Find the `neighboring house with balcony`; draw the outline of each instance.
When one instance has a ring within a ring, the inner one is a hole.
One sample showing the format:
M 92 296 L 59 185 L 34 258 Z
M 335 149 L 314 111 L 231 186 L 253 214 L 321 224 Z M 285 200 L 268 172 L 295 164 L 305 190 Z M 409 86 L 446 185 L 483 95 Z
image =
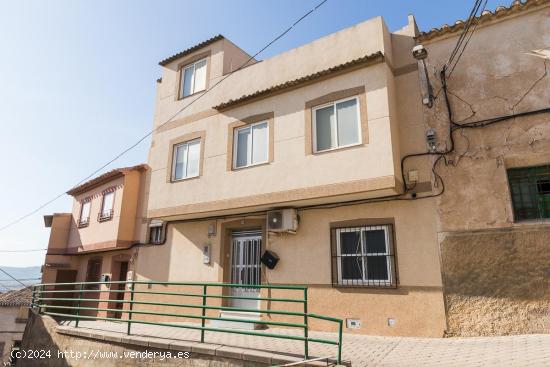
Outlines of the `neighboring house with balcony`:
M 28 316 L 28 308 L 31 304 L 32 292 L 30 288 L 24 288 L 19 290 L 13 290 L 0 294 L 0 363 L 7 363 L 10 359 L 10 353 L 13 347 L 17 347 L 21 342 Z
M 142 242 L 146 225 L 146 219 L 143 214 L 147 189 L 146 180 L 147 164 L 137 166 L 115 169 L 72 188 L 68 193 L 74 198 L 72 213 L 59 213 L 44 216 L 45 225 L 51 229 L 42 278 L 43 283 L 90 282 L 97 282 L 101 280 L 126 280 L 128 273 L 132 268 L 132 258 L 136 246 Z M 98 297 L 97 293 L 90 296 Z

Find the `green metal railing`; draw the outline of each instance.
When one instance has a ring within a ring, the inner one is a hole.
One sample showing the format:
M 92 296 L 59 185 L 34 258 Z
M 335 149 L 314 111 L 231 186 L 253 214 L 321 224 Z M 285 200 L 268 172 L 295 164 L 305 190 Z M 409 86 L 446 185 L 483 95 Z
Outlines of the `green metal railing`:
M 245 285 L 251 289 L 267 289 L 269 296 L 251 297 L 223 294 L 225 289 L 243 288 L 243 284 L 219 283 L 126 281 L 101 282 L 49 283 L 33 285 L 32 300 L 32 307 L 37 308 L 40 314 L 74 319 L 77 328 L 80 320 L 95 320 L 127 322 L 127 335 L 131 335 L 131 324 L 139 324 L 163 326 L 197 330 L 201 332 L 200 341 L 204 343 L 206 331 L 295 340 L 304 342 L 304 360 L 309 359 L 309 343 L 313 342 L 337 346 L 337 363 L 341 364 L 343 320 L 335 318 L 311 313 L 308 313 L 308 286 L 266 285 Z M 228 328 L 206 326 L 206 320 L 214 320 L 303 329 L 303 335 L 286 335 L 277 333 L 252 331 Z M 236 307 L 208 304 L 208 299 L 229 300 L 242 300 L 276 302 L 285 304 L 302 304 L 301 311 L 292 311 L 281 309 L 264 309 Z M 232 311 L 244 313 L 287 316 L 299 318 L 303 323 L 293 322 L 207 316 L 206 310 Z M 338 328 L 338 340 L 315 338 L 308 336 L 310 318 L 335 323 Z M 197 299 L 200 303 L 178 303 L 155 301 L 136 300 L 136 295 L 177 296 Z M 178 324 L 166 322 L 158 322 L 135 319 L 132 315 L 141 315 L 194 319 L 201 320 L 197 323 Z M 198 310 L 200 314 L 174 313 L 135 309 L 134 305 L 173 307 Z M 152 291 L 153 285 L 197 288 L 201 291 L 183 292 Z M 271 292 L 276 290 L 296 291 L 300 298 L 270 297 Z M 100 307 L 100 303 L 121 304 L 122 308 Z M 116 314 L 121 317 L 97 316 L 99 312 Z M 111 298 L 111 294 L 122 294 L 123 299 Z M 97 294 L 98 298 L 84 298 L 89 294 Z M 219 294 L 208 294 L 211 289 L 217 289 Z M 98 303 L 95 307 L 83 305 L 90 302 Z M 82 311 L 87 311 L 96 315 L 84 315 Z M 135 288 L 141 285 L 146 285 L 148 289 Z M 113 285 L 124 289 L 110 289 Z M 100 296 L 104 293 L 108 293 L 107 298 Z M 127 314 L 127 319 L 122 318 L 122 314 Z M 61 297 L 54 296 L 61 293 Z M 62 302 L 70 304 L 58 304 Z M 127 303 L 128 309 L 124 308 Z

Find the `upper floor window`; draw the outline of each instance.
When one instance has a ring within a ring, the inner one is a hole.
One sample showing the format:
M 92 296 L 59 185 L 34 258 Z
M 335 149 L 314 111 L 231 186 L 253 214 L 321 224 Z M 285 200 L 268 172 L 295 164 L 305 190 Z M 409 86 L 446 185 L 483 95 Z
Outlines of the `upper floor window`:
M 233 166 L 235 168 L 240 168 L 264 163 L 268 162 L 269 156 L 269 130 L 267 121 L 257 123 L 234 129 Z
M 200 149 L 201 139 L 196 139 L 175 145 L 173 150 L 172 175 L 172 180 L 175 181 L 199 176 L 200 156 Z
M 160 244 L 162 241 L 162 236 L 163 228 L 160 226 L 156 227 L 151 227 L 150 232 L 150 242 L 154 244 Z
M 184 67 L 182 69 L 181 73 L 180 98 L 188 96 L 206 89 L 206 77 L 207 59 L 205 58 Z
M 166 223 L 159 220 L 154 219 L 150 221 L 149 228 L 149 242 L 153 244 L 162 244 L 164 239 L 164 234 L 166 226 Z
M 320 152 L 360 144 L 361 142 L 361 130 L 360 121 L 359 102 L 357 96 L 316 107 L 313 110 L 313 128 L 314 152 Z
M 333 245 L 333 283 L 338 285 L 361 286 L 389 287 L 395 285 L 394 261 L 392 243 L 392 225 L 381 225 L 379 226 L 366 226 L 346 228 L 336 228 L 333 237 L 335 241 Z
M 82 202 L 81 207 L 79 219 L 77 225 L 79 228 L 88 226 L 89 222 L 91 205 L 91 201 L 89 200 L 85 200 L 87 201 Z
M 511 193 L 515 221 L 550 218 L 550 165 L 541 166 L 524 168 L 513 168 L 508 170 L 508 177 Z
M 98 220 L 100 221 L 104 221 L 112 219 L 114 210 L 113 211 L 114 205 L 114 200 L 115 192 L 113 191 L 107 191 L 103 193 L 101 210 L 98 216 Z

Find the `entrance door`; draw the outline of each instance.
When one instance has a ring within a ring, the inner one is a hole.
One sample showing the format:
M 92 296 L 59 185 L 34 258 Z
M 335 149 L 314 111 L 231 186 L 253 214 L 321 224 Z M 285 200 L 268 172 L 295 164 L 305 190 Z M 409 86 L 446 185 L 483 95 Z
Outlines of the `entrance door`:
M 116 262 L 118 269 L 117 268 L 118 275 L 116 279 L 112 279 L 115 281 L 126 281 L 128 269 L 128 261 L 123 261 L 121 262 Z M 111 293 L 112 298 L 116 299 L 116 300 L 120 301 L 124 300 L 126 293 L 122 292 L 115 292 L 113 297 Z M 116 290 L 121 291 L 125 289 L 125 284 L 121 283 L 119 284 L 113 284 L 111 287 L 112 290 Z M 111 302 L 115 303 L 108 308 L 113 308 L 121 310 L 123 309 L 124 303 L 122 302 Z M 114 312 L 111 317 L 117 318 L 121 318 L 123 313 L 119 312 Z M 113 276 L 117 273 L 113 272 Z
M 77 270 L 57 270 L 56 275 L 55 283 L 72 283 L 76 282 L 77 276 Z M 55 294 L 47 295 L 44 297 L 63 298 L 75 298 L 75 296 L 79 294 L 75 292 L 69 292 L 71 290 L 79 289 L 73 285 L 56 285 L 54 289 L 57 291 L 64 290 L 70 290 L 66 293 L 62 292 Z M 54 301 L 50 303 L 57 306 L 75 306 L 74 301 Z M 60 312 L 70 314 L 76 311 L 73 309 L 60 309 Z
M 253 285 L 260 284 L 261 280 L 260 254 L 261 248 L 262 236 L 260 228 L 255 230 L 239 231 L 233 231 L 232 236 L 231 275 L 231 282 L 235 284 L 242 284 L 243 287 L 232 288 L 232 295 L 253 298 L 259 298 L 259 289 L 253 288 L 247 288 L 246 285 Z M 258 309 L 260 305 L 259 300 L 231 299 L 231 307 L 251 309 Z

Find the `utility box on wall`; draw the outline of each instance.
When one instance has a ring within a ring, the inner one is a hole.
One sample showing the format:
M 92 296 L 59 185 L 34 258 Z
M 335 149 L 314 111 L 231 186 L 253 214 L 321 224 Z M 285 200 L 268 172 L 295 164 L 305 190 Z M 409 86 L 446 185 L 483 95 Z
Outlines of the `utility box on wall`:
M 295 232 L 298 228 L 298 216 L 296 210 L 292 208 L 287 209 L 274 210 L 267 213 L 267 227 L 268 231 L 273 232 Z

